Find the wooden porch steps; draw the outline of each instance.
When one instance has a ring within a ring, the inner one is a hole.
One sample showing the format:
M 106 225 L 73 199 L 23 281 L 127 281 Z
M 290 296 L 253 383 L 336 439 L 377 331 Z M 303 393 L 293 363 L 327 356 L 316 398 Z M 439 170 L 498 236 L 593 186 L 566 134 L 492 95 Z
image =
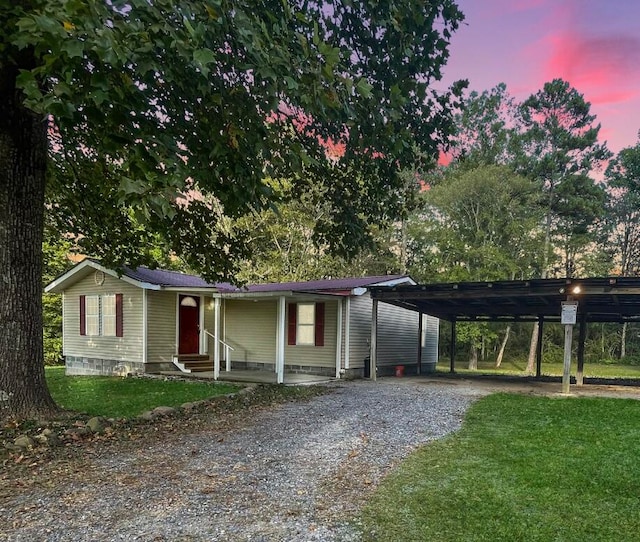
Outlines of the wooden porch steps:
M 191 355 L 183 355 L 174 356 L 173 362 L 183 373 L 206 372 L 213 371 L 213 360 L 207 355 L 199 355 L 195 354 Z

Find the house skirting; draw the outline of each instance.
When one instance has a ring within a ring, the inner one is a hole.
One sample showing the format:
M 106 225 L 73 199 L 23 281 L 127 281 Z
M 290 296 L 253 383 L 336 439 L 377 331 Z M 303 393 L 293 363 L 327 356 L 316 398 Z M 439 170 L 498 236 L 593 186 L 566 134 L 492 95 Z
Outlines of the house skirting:
M 302 374 L 335 377 L 335 367 L 321 367 L 286 364 L 284 369 L 286 373 Z M 232 370 L 257 370 L 262 371 L 275 372 L 275 363 L 232 361 L 231 368 Z
M 116 375 L 125 376 L 129 373 L 145 373 L 145 364 L 141 362 L 122 361 L 116 360 L 67 355 L 65 358 L 66 375 L 80 375 L 111 376 Z

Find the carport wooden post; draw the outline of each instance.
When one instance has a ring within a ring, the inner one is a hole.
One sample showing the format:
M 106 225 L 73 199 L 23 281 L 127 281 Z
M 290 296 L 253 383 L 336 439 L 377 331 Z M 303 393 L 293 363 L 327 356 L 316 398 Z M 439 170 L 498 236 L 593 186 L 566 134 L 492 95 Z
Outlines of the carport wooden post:
M 577 359 L 577 363 L 576 382 L 577 386 L 582 386 L 584 378 L 583 379 L 584 371 L 583 372 L 584 364 L 584 355 L 586 335 L 586 314 L 584 311 L 580 316 L 579 338 L 578 343 Z
M 371 338 L 370 342 L 369 371 L 370 379 L 374 381 L 376 380 L 377 355 L 377 318 L 378 300 L 373 298 L 372 309 Z
M 537 378 L 541 377 L 542 349 L 543 349 L 543 333 L 544 317 L 539 315 L 538 320 L 538 329 L 536 349 L 536 376 Z
M 450 373 L 455 373 L 455 368 L 456 346 L 456 318 L 454 317 L 451 322 L 451 346 L 450 369 Z
M 420 311 L 418 321 L 418 342 L 417 365 L 417 375 L 421 375 L 422 355 L 422 348 L 423 326 L 423 315 Z

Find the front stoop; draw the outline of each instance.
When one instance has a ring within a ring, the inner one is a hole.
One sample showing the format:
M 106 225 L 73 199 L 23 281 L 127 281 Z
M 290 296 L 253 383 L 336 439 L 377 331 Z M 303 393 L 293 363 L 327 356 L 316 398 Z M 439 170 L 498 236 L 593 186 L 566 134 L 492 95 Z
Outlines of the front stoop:
M 173 356 L 172 362 L 182 373 L 189 373 L 213 371 L 213 361 L 208 355 L 190 354 L 180 354 L 182 355 Z

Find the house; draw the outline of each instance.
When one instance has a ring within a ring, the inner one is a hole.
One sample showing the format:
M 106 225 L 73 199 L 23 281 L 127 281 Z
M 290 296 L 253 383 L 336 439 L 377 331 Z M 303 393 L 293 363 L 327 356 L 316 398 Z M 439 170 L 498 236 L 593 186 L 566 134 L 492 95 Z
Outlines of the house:
M 63 353 L 68 374 L 156 373 L 179 368 L 182 372 L 213 371 L 215 379 L 246 369 L 275 372 L 277 382 L 285 382 L 285 374 L 304 373 L 338 378 L 368 376 L 370 369 L 365 360 L 369 355 L 373 304 L 368 287 L 416 283 L 409 277 L 398 275 L 256 285 L 239 288 L 226 283 L 211 284 L 199 277 L 172 271 L 145 268 L 123 269 L 118 273 L 91 259 L 86 259 L 45 287 L 46 292 L 61 293 L 63 297 Z M 437 360 L 439 319 L 381 302 L 378 309 L 376 338 L 378 374 L 392 373 L 395 366 L 403 365 L 408 373 L 417 371 L 419 356 L 426 367 L 434 367 Z

